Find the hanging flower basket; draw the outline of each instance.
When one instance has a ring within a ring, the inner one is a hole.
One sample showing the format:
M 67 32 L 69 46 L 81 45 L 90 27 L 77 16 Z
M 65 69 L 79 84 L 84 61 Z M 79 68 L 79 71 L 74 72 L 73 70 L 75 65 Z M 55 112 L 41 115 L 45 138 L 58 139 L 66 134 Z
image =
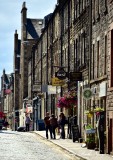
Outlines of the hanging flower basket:
M 77 102 L 77 97 L 75 91 L 70 91 L 66 93 L 65 93 L 63 97 L 59 97 L 58 100 L 58 101 L 56 105 L 58 108 L 70 108 L 76 106 Z

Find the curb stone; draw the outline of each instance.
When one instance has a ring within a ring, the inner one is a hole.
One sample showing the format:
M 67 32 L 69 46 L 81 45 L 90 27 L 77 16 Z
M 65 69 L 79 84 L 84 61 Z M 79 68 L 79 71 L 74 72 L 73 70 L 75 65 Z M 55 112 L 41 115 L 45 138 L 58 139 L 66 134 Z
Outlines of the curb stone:
M 57 146 L 58 147 L 62 148 L 63 150 L 67 152 L 67 154 L 71 154 L 70 157 L 71 155 L 74 156 L 76 158 L 78 159 L 76 160 L 88 160 L 84 158 L 79 155 L 78 155 L 67 149 L 60 145 L 55 143 L 52 141 L 48 139 L 47 139 L 41 135 L 35 132 L 31 131 L 31 133 L 35 133 L 34 134 L 39 136 L 49 142 Z

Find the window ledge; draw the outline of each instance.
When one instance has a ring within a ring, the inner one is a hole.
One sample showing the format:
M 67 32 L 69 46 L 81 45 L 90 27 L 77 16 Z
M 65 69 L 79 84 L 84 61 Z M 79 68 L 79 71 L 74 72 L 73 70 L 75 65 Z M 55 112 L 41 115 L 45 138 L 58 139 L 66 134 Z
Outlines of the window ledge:
M 108 88 L 108 91 L 113 91 L 113 87 L 109 87 L 111 88 Z
M 107 79 L 107 75 L 103 75 L 103 76 L 90 81 L 90 84 L 96 83 L 100 83 L 99 82 L 104 80 Z

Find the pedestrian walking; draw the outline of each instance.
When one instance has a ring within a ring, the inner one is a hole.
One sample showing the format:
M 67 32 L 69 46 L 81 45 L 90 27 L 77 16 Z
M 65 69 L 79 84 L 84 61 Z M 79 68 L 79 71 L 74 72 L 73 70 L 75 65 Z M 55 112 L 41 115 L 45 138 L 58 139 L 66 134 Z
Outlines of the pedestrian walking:
M 59 116 L 59 120 L 58 123 L 60 127 L 61 133 L 61 138 L 64 139 L 65 139 L 65 130 L 66 118 L 63 112 L 61 112 Z
M 57 119 L 53 113 L 50 118 L 50 123 L 52 131 L 53 137 L 55 140 L 56 138 L 56 129 L 58 126 Z
M 28 114 L 26 114 L 26 118 L 25 122 L 26 126 L 26 131 L 29 131 L 30 130 L 30 126 L 31 120 Z
M 44 118 L 45 127 L 46 131 L 46 137 L 48 140 L 48 130 L 50 133 L 50 137 L 52 140 L 52 129 L 50 123 L 50 119 L 49 112 L 47 112 L 45 117 Z

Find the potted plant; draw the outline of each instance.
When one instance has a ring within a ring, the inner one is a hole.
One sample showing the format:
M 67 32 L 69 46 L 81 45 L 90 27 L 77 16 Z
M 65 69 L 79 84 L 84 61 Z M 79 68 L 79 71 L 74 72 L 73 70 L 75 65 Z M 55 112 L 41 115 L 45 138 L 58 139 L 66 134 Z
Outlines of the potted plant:
M 95 141 L 95 136 L 92 134 L 88 136 L 86 140 L 87 148 L 90 149 L 95 149 L 96 146 Z

